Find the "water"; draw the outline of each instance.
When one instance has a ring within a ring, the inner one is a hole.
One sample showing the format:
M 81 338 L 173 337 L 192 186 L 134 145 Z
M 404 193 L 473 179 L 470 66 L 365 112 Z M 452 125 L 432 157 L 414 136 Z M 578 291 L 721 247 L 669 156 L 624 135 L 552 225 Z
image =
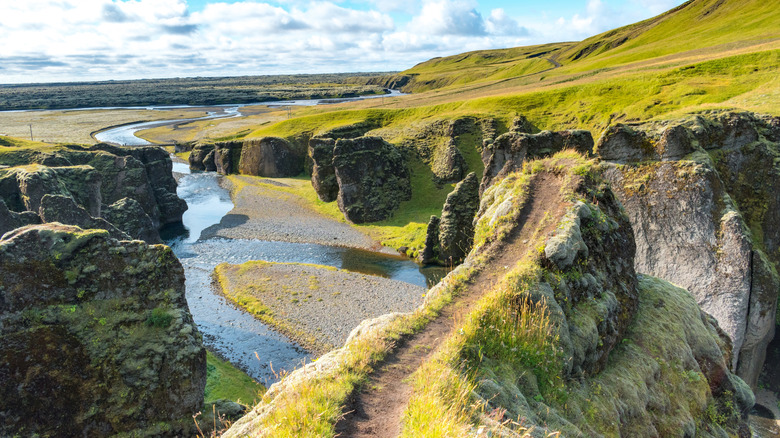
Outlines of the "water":
M 212 172 L 191 174 L 184 163 L 174 163 L 173 171 L 185 174 L 179 181 L 178 195 L 187 201 L 189 208 L 183 218 L 183 226 L 169 227 L 161 231 L 163 238 L 172 248 L 184 267 L 186 279 L 186 296 L 194 320 L 203 334 L 206 345 L 262 383 L 268 385 L 276 381 L 276 374 L 281 370 L 291 370 L 311 358 L 309 353 L 286 337 L 274 331 L 245 312 L 236 308 L 222 296 L 214 292 L 211 283 L 211 274 L 218 263 L 237 264 L 252 260 L 263 260 L 275 262 L 292 262 L 320 264 L 407 282 L 425 287 L 438 281 L 445 274 L 441 268 L 422 268 L 405 258 L 356 249 L 312 244 L 217 238 L 199 239 L 203 230 L 218 223 L 233 207 L 229 193 L 219 185 L 220 175 Z

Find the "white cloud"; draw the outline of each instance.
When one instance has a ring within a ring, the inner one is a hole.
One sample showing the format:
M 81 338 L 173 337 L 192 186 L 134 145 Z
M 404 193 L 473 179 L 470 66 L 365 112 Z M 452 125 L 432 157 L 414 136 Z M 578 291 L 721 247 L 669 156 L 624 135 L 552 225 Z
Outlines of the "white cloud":
M 280 0 L 247 0 L 231 3 L 216 0 L 197 12 L 190 12 L 186 0 L 0 0 L 0 83 L 177 76 L 300 73 L 323 71 L 371 71 L 403 69 L 435 56 L 444 56 L 471 50 L 507 47 L 553 41 L 581 39 L 616 26 L 651 16 L 648 11 L 677 4 L 684 0 L 632 0 L 613 13 L 609 10 L 612 0 L 590 0 L 582 10 L 571 10 L 566 14 L 526 17 L 515 16 L 502 9 L 482 10 L 476 0 L 402 0 L 395 2 L 376 0 Z
M 484 20 L 481 15 L 475 8 L 473 2 L 457 0 L 439 0 L 425 3 L 420 14 L 412 19 L 409 27 L 418 32 L 434 35 L 482 35 L 486 33 Z
M 488 33 L 495 35 L 504 35 L 525 36 L 529 34 L 528 30 L 525 28 L 520 26 L 517 21 L 507 15 L 502 7 L 491 11 L 491 15 L 487 18 L 485 26 Z

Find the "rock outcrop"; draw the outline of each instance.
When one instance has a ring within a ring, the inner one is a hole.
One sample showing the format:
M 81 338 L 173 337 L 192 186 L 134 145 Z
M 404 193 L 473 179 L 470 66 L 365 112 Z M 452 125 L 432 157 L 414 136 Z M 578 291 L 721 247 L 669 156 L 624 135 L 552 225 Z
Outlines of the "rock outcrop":
M 206 143 L 204 144 L 198 144 L 194 146 L 188 158 L 190 169 L 194 171 L 207 171 L 206 167 L 207 163 L 213 165 L 213 159 L 214 155 L 213 152 L 215 148 L 214 144 Z M 206 158 L 210 156 L 210 160 Z
M 437 263 L 451 266 L 460 263 L 472 248 L 474 233 L 474 220 L 480 204 L 479 195 L 479 182 L 473 171 L 457 185 L 447 198 L 440 219 L 433 215 L 428 225 L 424 247 L 419 256 L 419 262 L 423 264 Z
M 163 243 L 155 226 L 140 204 L 132 198 L 123 198 L 110 205 L 103 208 L 103 218 L 115 226 L 129 235 L 131 239 L 142 240 L 152 244 L 159 243 Z
M 0 436 L 180 436 L 192 434 L 192 417 L 202 406 L 206 376 L 206 355 L 197 329 L 189 312 L 184 294 L 184 277 L 182 267 L 170 249 L 161 245 L 151 246 L 139 241 L 116 241 L 104 230 L 88 230 L 56 224 L 26 226 L 6 234 L 0 242 L 0 375 Z
M 155 147 L 122 148 L 103 144 L 99 144 L 88 148 L 72 146 L 41 151 L 20 149 L 0 156 L 0 162 L 12 166 L 0 170 L 0 196 L 10 211 L 19 213 L 28 212 L 39 214 L 43 198 L 47 195 L 56 195 L 72 199 L 77 206 L 98 222 L 110 205 L 125 199 L 133 199 L 141 209 L 136 220 L 142 222 L 151 221 L 154 235 L 145 234 L 151 243 L 160 241 L 155 230 L 168 223 L 180 222 L 183 213 L 187 208 L 186 203 L 176 195 L 176 182 L 171 174 L 172 165 L 169 155 L 162 149 Z M 113 224 L 135 238 L 142 238 L 137 229 L 123 229 L 121 224 Z M 58 221 L 76 220 L 76 216 L 63 212 L 64 216 L 59 216 Z M 58 213 L 50 210 L 46 221 L 53 220 Z M 72 225 L 86 225 L 83 221 Z M 24 223 L 32 223 L 30 218 Z
M 309 145 L 309 156 L 313 162 L 312 171 L 312 184 L 320 200 L 324 202 L 332 202 L 337 199 L 339 188 L 335 173 L 335 169 L 333 165 L 333 152 L 335 145 L 335 140 L 331 138 L 321 138 L 315 137 L 310 140 Z
M 333 163 L 339 190 L 337 199 L 339 207 L 347 219 L 355 223 L 374 222 L 389 218 L 402 201 L 411 199 L 410 175 L 403 156 L 394 146 L 377 137 L 362 137 L 355 139 L 343 139 L 336 141 L 333 153 Z
M 239 170 L 241 174 L 268 177 L 288 177 L 295 176 L 303 172 L 305 157 L 299 154 L 290 143 L 283 139 L 274 137 L 265 137 L 258 139 L 253 139 L 244 141 L 240 157 Z
M 43 223 L 51 223 L 55 222 L 77 226 L 84 229 L 100 229 L 108 231 L 110 237 L 120 240 L 131 240 L 130 236 L 123 232 L 106 220 L 102 218 L 95 218 L 89 215 L 87 211 L 77 205 L 73 199 L 67 196 L 46 194 L 40 201 L 39 216 Z
M 446 264 L 452 265 L 461 262 L 471 249 L 474 235 L 474 219 L 479 207 L 479 182 L 476 175 L 473 171 L 463 179 L 447 197 L 442 213 L 439 229 L 439 237 L 440 259 Z
M 427 225 L 426 232 L 426 236 L 423 248 L 418 255 L 418 262 L 423 265 L 437 263 L 439 254 L 439 229 L 441 221 L 438 216 L 431 216 Z
M 529 134 L 517 131 L 512 131 L 501 135 L 482 149 L 482 157 L 485 168 L 480 188 L 481 194 L 493 183 L 500 180 L 510 173 L 521 169 L 523 161 L 548 156 L 565 149 L 572 149 L 583 154 L 588 155 L 592 152 L 594 143 L 590 132 L 582 130 L 573 130 L 556 132 L 544 131 L 537 134 Z
M 754 387 L 764 361 L 766 347 L 774 335 L 779 279 L 780 209 L 780 145 L 776 136 L 776 120 L 748 114 L 726 113 L 693 117 L 679 121 L 650 123 L 643 125 L 610 127 L 599 141 L 597 151 L 601 158 L 613 163 L 606 173 L 631 219 L 638 248 L 635 262 L 637 271 L 653 275 L 687 288 L 706 312 L 712 314 L 732 340 L 734 351 L 730 365 L 732 370 Z

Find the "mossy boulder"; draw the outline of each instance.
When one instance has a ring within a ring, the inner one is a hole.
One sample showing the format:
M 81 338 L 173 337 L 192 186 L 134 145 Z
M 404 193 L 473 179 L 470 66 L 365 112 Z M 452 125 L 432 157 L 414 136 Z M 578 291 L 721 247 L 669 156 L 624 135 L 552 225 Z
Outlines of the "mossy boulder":
M 549 156 L 565 149 L 572 149 L 586 155 L 592 153 L 594 143 L 590 132 L 582 130 L 557 131 L 543 131 L 537 134 L 530 134 L 517 131 L 512 131 L 501 135 L 483 149 L 482 154 L 485 169 L 480 188 L 481 194 L 493 183 L 502 179 L 510 173 L 522 169 L 523 163 L 527 160 Z
M 186 303 L 183 268 L 170 249 L 161 245 L 151 246 L 139 241 L 120 241 L 112 239 L 105 230 L 87 230 L 55 223 L 20 228 L 0 239 L 0 353 L 0 435 L 9 436 L 180 436 L 193 434 L 191 417 L 202 407 L 206 375 L 206 353 Z
M 339 207 L 347 219 L 355 223 L 374 222 L 389 218 L 402 202 L 411 198 L 410 174 L 403 156 L 394 146 L 377 137 L 362 137 L 355 139 L 343 139 L 336 141 L 333 154 L 333 163 L 339 190 L 337 199 Z
M 298 152 L 287 140 L 275 137 L 264 137 L 259 139 L 246 140 L 241 151 L 239 167 L 240 174 L 267 177 L 290 177 L 295 176 L 303 172 L 305 157 Z

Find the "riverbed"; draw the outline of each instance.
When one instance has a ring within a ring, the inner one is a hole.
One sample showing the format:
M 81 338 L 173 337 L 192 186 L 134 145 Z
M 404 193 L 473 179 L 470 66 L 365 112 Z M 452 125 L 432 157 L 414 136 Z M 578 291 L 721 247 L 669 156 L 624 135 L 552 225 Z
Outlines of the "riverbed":
M 163 238 L 180 260 L 185 270 L 186 295 L 190 310 L 208 348 L 229 361 L 263 384 L 268 385 L 278 380 L 280 371 L 289 371 L 312 359 L 311 354 L 289 339 L 270 328 L 228 301 L 213 289 L 211 275 L 216 265 L 222 263 L 238 264 L 253 260 L 318 264 L 402 281 L 424 287 L 428 287 L 438 281 L 443 274 L 440 269 L 421 268 L 415 263 L 403 257 L 349 247 L 252 239 L 233 239 L 218 237 L 203 232 L 217 225 L 234 207 L 230 194 L 221 182 L 224 177 L 213 172 L 191 173 L 186 163 L 174 162 L 173 170 L 179 183 L 177 193 L 190 206 L 183 216 L 182 224 L 165 228 L 161 232 Z M 128 132 L 136 132 L 129 126 L 103 132 L 103 139 L 116 143 L 123 143 Z M 140 143 L 149 144 L 136 136 Z

